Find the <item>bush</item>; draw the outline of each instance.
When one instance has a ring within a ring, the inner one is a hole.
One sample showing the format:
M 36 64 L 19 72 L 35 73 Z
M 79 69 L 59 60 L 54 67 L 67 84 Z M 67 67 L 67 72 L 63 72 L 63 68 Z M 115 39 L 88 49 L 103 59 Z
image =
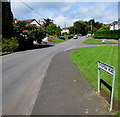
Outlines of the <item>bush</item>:
M 120 30 L 111 30 L 107 31 L 98 31 L 94 33 L 94 37 L 97 38 L 101 38 L 114 39 L 119 39 L 120 37 Z
M 69 36 L 68 34 L 68 39 L 69 39 L 73 38 L 74 34 L 70 34 Z
M 8 38 L 3 38 L 2 43 L 2 52 L 12 52 L 16 51 L 19 45 L 18 41 L 16 37 L 11 37 L 13 38 L 10 38 L 6 39 Z
M 46 35 L 44 31 L 40 29 L 38 30 L 34 30 L 30 31 L 28 37 L 30 41 L 31 39 L 32 43 L 34 39 L 36 41 L 40 44 L 41 44 L 42 40 L 45 36 Z

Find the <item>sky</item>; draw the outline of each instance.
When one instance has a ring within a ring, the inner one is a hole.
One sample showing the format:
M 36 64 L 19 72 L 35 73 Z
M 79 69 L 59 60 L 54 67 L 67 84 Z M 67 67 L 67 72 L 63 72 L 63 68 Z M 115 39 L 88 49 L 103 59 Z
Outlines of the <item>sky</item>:
M 11 5 L 11 7 L 14 17 L 20 20 L 32 19 L 36 19 L 38 20 L 42 18 L 49 18 L 53 20 L 55 24 L 60 25 L 60 26 L 62 29 L 65 25 L 65 21 L 67 27 L 72 26 L 75 21 L 82 20 L 87 21 L 91 19 L 95 19 L 95 21 L 100 21 L 98 22 L 106 23 L 107 24 L 112 22 L 118 20 L 118 2 L 37 2 L 39 1 L 33 2 L 27 2 L 26 1 L 24 5 L 23 3 L 19 1 L 20 2 L 13 2 L 12 0 Z M 34 11 L 32 10 L 28 7 L 25 4 L 26 4 L 31 7 Z M 34 12 L 37 11 L 38 13 Z

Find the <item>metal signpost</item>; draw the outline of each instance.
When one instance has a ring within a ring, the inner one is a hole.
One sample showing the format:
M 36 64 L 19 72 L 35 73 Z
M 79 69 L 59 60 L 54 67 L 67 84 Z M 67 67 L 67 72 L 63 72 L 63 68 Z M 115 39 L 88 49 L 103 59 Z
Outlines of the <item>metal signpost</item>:
M 100 76 L 100 70 L 102 70 L 112 76 L 112 89 L 110 103 L 110 112 L 112 110 L 113 100 L 114 89 L 115 77 L 115 68 L 114 67 L 100 61 L 98 61 L 98 92 L 100 92 L 100 85 L 101 81 Z

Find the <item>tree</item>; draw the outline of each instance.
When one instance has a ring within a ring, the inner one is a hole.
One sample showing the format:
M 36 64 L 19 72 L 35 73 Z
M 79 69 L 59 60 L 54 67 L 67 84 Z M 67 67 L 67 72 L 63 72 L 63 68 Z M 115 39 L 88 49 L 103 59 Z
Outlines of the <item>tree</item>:
M 86 35 L 86 29 L 85 31 L 86 23 L 87 22 L 80 20 L 78 21 L 77 21 L 74 23 L 75 33 L 79 34 Z
M 95 26 L 98 30 L 99 29 L 102 27 L 103 23 L 97 22 L 96 21 Z
M 57 28 L 56 24 L 52 23 L 50 23 L 47 27 L 47 33 L 50 35 L 55 35 L 56 33 L 56 26 Z
M 56 26 L 56 30 L 55 34 L 58 36 L 62 35 L 61 34 L 61 29 L 59 25 L 57 28 Z
M 33 41 L 37 41 L 40 45 L 42 41 L 42 40 L 45 36 L 46 35 L 44 31 L 43 30 L 39 28 L 40 29 L 30 31 L 28 34 L 29 41 L 32 45 L 33 44 Z
M 45 36 L 45 31 L 42 29 L 32 24 L 30 24 L 24 21 L 18 21 L 17 23 L 13 24 L 14 30 L 14 34 L 17 38 L 19 43 L 19 49 L 21 50 L 22 49 L 23 50 L 27 48 L 27 46 L 32 46 L 33 44 L 33 42 L 34 40 L 38 42 L 39 43 L 41 43 L 42 40 Z
M 8 38 L 12 37 L 13 35 L 13 24 L 12 26 L 13 20 L 13 15 L 11 11 L 10 2 L 2 2 L 2 33 L 3 37 Z
M 49 18 L 45 19 L 44 17 L 43 25 L 47 28 L 48 25 L 54 22 L 53 21 L 53 20 Z
M 102 26 L 99 31 L 108 31 L 110 28 L 110 26 L 108 25 L 102 25 Z
M 95 20 L 94 19 L 90 19 L 88 22 L 88 24 L 94 27 L 95 25 Z
M 68 28 L 70 32 L 70 34 L 74 34 L 75 30 L 74 32 L 74 26 L 72 26 Z
M 99 22 L 95 22 L 95 21 L 96 20 L 92 19 L 87 22 L 85 23 L 87 24 L 86 27 L 87 28 L 85 28 L 87 33 L 93 33 L 100 29 L 102 25 L 103 24 Z

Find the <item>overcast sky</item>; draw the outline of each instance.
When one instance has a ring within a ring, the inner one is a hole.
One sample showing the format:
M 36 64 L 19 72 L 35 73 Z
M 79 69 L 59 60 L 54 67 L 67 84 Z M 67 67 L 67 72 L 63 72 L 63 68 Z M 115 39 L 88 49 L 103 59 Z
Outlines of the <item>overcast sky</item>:
M 118 3 L 116 2 L 25 2 L 25 3 L 39 13 L 40 14 L 38 14 L 23 4 L 24 3 L 18 2 L 12 2 L 11 4 L 12 10 L 14 17 L 20 20 L 29 19 L 33 19 L 33 18 L 38 20 L 42 18 L 48 18 L 53 19 L 55 24 L 62 26 L 60 27 L 64 27 L 65 21 L 67 25 L 68 26 L 72 26 L 75 21 L 81 20 L 85 20 L 87 21 L 91 19 L 92 18 L 96 20 L 94 21 L 97 21 L 105 23 L 110 23 L 118 19 Z

